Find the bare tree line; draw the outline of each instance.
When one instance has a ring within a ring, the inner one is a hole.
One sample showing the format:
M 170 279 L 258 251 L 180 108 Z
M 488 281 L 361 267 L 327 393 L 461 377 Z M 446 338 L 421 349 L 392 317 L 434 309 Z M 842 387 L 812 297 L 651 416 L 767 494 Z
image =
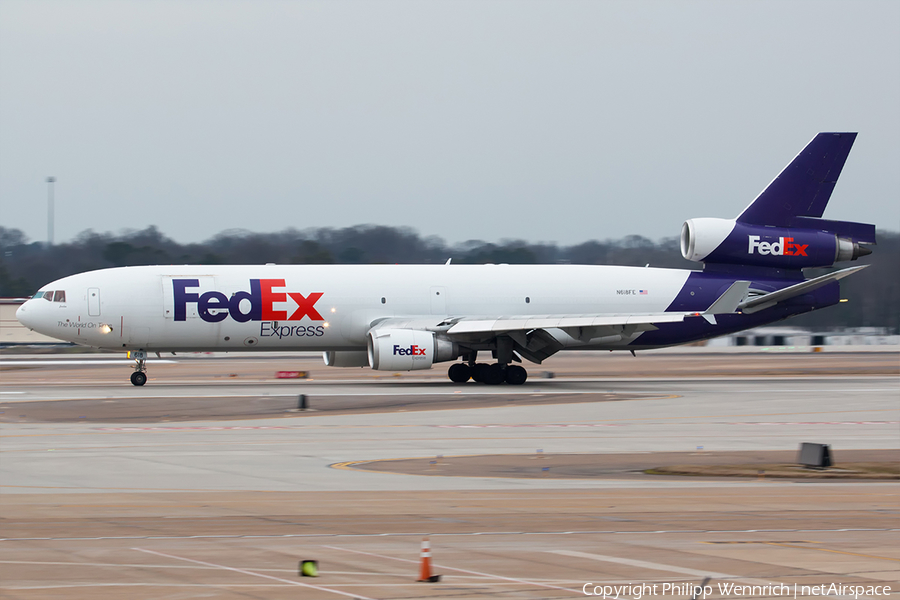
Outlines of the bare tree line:
M 640 236 L 630 235 L 617 240 L 589 241 L 570 246 L 513 240 L 492 243 L 476 240 L 452 245 L 435 236 L 422 237 L 412 229 L 369 225 L 341 229 L 323 228 L 300 231 L 293 229 L 263 234 L 240 230 L 225 231 L 202 243 L 181 244 L 165 236 L 155 227 L 118 234 L 84 231 L 71 242 L 51 246 L 38 242 L 30 242 L 20 230 L 0 227 L 0 297 L 29 296 L 46 283 L 64 276 L 89 270 L 119 266 L 174 264 L 375 264 L 444 263 L 450 258 L 457 264 L 503 263 L 518 264 L 608 264 L 699 269 L 700 265 L 682 259 L 677 238 L 665 238 L 656 242 Z M 900 233 L 879 231 L 879 243 L 873 254 L 858 261 L 872 266 L 842 282 L 843 296 L 850 302 L 791 319 L 790 324 L 818 329 L 869 326 L 886 327 L 900 333 Z

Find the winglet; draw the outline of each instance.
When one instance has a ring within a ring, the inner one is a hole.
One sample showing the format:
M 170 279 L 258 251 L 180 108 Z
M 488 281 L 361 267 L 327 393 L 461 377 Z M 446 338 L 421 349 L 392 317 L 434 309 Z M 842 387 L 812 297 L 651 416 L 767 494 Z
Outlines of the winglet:
M 747 298 L 749 287 L 751 282 L 746 280 L 737 280 L 700 316 L 713 325 L 717 324 L 714 315 L 735 313 L 739 305 Z

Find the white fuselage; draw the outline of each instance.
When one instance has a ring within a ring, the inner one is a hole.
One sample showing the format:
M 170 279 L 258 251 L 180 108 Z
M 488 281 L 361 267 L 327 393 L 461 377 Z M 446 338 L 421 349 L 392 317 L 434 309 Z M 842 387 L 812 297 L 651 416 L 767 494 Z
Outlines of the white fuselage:
M 656 313 L 664 312 L 684 285 L 691 272 L 685 270 L 607 266 L 550 265 L 235 265 L 231 266 L 154 266 L 105 269 L 66 277 L 44 287 L 42 291 L 65 291 L 65 302 L 35 297 L 22 306 L 17 317 L 28 327 L 55 338 L 105 349 L 163 351 L 300 350 L 346 351 L 365 350 L 367 332 L 382 319 L 405 319 L 426 327 L 453 317 L 474 317 Z M 558 331 L 554 334 L 568 348 L 589 345 Z

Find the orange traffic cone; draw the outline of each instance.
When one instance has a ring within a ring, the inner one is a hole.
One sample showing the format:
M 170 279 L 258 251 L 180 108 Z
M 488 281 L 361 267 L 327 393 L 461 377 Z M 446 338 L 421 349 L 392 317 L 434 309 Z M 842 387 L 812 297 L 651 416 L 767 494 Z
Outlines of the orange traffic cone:
M 433 575 L 431 571 L 431 553 L 429 540 L 427 537 L 423 539 L 421 547 L 421 564 L 419 582 L 439 582 L 441 575 Z

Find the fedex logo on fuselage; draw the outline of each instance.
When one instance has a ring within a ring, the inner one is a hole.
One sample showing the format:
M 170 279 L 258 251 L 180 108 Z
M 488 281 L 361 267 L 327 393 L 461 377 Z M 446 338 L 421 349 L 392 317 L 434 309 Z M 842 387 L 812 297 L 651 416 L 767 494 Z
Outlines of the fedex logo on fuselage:
M 198 315 L 206 322 L 219 322 L 230 316 L 234 320 L 241 323 L 249 321 L 298 321 L 306 317 L 314 321 L 325 321 L 315 308 L 315 304 L 324 294 L 320 292 L 309 293 L 308 297 L 296 292 L 275 291 L 285 286 L 285 279 L 250 279 L 250 291 L 237 291 L 229 297 L 218 291 L 209 291 L 201 294 L 188 289 L 199 287 L 199 279 L 173 279 L 174 313 L 174 321 L 186 321 L 188 303 L 196 303 Z M 275 310 L 274 304 L 286 302 L 289 296 L 296 306 L 289 316 L 287 310 Z
M 398 345 L 393 345 L 393 355 L 412 356 L 425 356 L 426 348 L 425 348 L 414 344 L 408 347 L 402 347 Z
M 778 242 L 760 242 L 760 236 L 753 235 L 749 235 L 749 246 L 748 253 L 753 255 L 755 250 L 761 255 L 796 256 L 807 256 L 807 249 L 809 244 L 802 245 L 793 243 L 794 237 L 780 237 Z

